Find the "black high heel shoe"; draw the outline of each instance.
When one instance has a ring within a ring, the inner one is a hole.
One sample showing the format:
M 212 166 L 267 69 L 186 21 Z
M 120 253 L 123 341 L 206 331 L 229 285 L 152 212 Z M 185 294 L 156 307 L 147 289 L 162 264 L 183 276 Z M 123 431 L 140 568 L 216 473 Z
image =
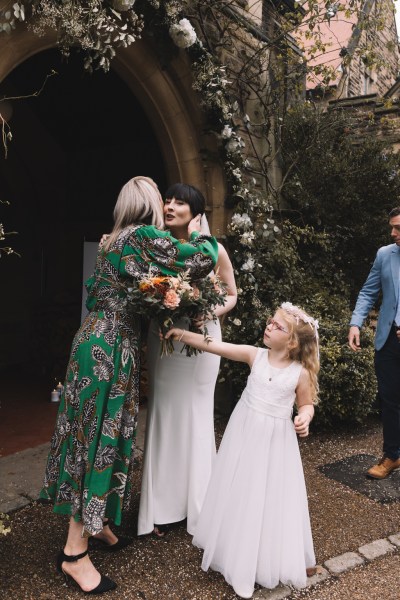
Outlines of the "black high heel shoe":
M 62 562 L 76 562 L 80 559 L 84 557 L 88 554 L 88 549 L 86 551 L 78 555 L 69 556 L 60 551 L 57 557 L 57 571 L 64 576 L 67 586 L 71 580 L 76 586 L 78 586 L 83 593 L 95 595 L 96 594 L 100 594 L 116 589 L 117 585 L 116 583 L 106 576 L 101 575 L 101 579 L 99 584 L 93 589 L 88 591 L 84 591 L 74 578 L 63 571 L 62 566 Z

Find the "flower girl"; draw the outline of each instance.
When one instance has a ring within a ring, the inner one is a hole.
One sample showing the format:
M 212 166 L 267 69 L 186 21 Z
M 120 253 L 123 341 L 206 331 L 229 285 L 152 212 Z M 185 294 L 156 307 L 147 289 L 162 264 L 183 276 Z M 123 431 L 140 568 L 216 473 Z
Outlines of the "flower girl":
M 209 567 L 221 573 L 241 598 L 252 598 L 255 582 L 266 588 L 275 588 L 280 582 L 300 588 L 306 585 L 307 576 L 315 572 L 315 561 L 308 509 L 306 489 L 296 433 L 301 437 L 307 436 L 318 392 L 317 374 L 319 369 L 317 321 L 287 301 L 279 307 L 273 318 L 268 320 L 264 334 L 265 349 L 246 345 L 238 345 L 216 341 L 182 329 L 171 329 L 166 335 L 199 349 L 234 360 L 248 363 L 251 369 L 245 389 L 229 421 L 218 452 L 206 496 L 193 539 L 193 544 L 204 549 L 202 568 L 206 571 Z M 292 422 L 291 418 L 294 401 L 299 412 Z

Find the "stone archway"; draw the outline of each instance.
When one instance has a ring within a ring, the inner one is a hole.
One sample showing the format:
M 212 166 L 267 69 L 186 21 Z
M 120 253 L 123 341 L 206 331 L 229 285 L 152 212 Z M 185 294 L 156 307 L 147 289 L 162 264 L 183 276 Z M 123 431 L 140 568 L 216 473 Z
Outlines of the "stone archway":
M 118 52 L 112 67 L 126 83 L 143 106 L 154 128 L 165 162 L 169 183 L 176 181 L 190 182 L 204 192 L 208 202 L 210 226 L 215 235 L 221 235 L 226 227 L 226 212 L 224 207 L 225 185 L 223 170 L 218 160 L 205 160 L 204 155 L 217 156 L 216 140 L 202 133 L 202 116 L 198 101 L 191 87 L 190 65 L 182 53 L 165 68 L 161 68 L 154 49 L 144 41 L 137 41 L 128 48 Z M 20 26 L 9 35 L 0 35 L 0 83 L 15 68 L 30 57 L 42 51 L 56 46 L 56 36 L 50 32 L 42 37 L 36 36 L 25 27 Z

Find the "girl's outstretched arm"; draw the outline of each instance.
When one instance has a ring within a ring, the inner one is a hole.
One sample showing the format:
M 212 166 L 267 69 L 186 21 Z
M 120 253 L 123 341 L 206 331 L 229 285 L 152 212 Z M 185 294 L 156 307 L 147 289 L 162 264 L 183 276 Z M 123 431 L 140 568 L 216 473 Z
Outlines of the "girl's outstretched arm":
M 233 360 L 246 363 L 251 367 L 255 358 L 257 352 L 257 348 L 253 346 L 232 344 L 216 340 L 210 337 L 205 339 L 203 334 L 199 334 L 182 329 L 172 328 L 166 333 L 165 337 L 173 339 L 187 344 L 197 349 L 211 353 Z
M 301 437 L 307 437 L 309 433 L 309 425 L 314 415 L 314 406 L 312 400 L 310 381 L 310 377 L 308 372 L 304 367 L 301 372 L 296 390 L 296 404 L 298 409 L 298 413 L 294 420 L 295 432 Z

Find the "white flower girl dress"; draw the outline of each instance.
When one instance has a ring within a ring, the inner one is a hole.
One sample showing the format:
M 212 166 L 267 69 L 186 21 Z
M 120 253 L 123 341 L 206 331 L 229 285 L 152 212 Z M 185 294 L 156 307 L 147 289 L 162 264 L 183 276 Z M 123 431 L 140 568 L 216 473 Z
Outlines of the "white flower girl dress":
M 301 363 L 293 362 L 284 369 L 271 367 L 268 360 L 268 350 L 259 348 L 246 387 L 228 423 L 214 466 L 206 496 L 192 543 L 204 550 L 202 570 L 212 569 L 221 572 L 238 595 L 244 598 L 251 598 L 255 582 L 266 588 L 275 588 L 280 582 L 300 588 L 306 586 L 306 568 L 315 566 L 315 561 L 304 477 L 297 438 L 291 418 L 296 388 L 302 367 Z

